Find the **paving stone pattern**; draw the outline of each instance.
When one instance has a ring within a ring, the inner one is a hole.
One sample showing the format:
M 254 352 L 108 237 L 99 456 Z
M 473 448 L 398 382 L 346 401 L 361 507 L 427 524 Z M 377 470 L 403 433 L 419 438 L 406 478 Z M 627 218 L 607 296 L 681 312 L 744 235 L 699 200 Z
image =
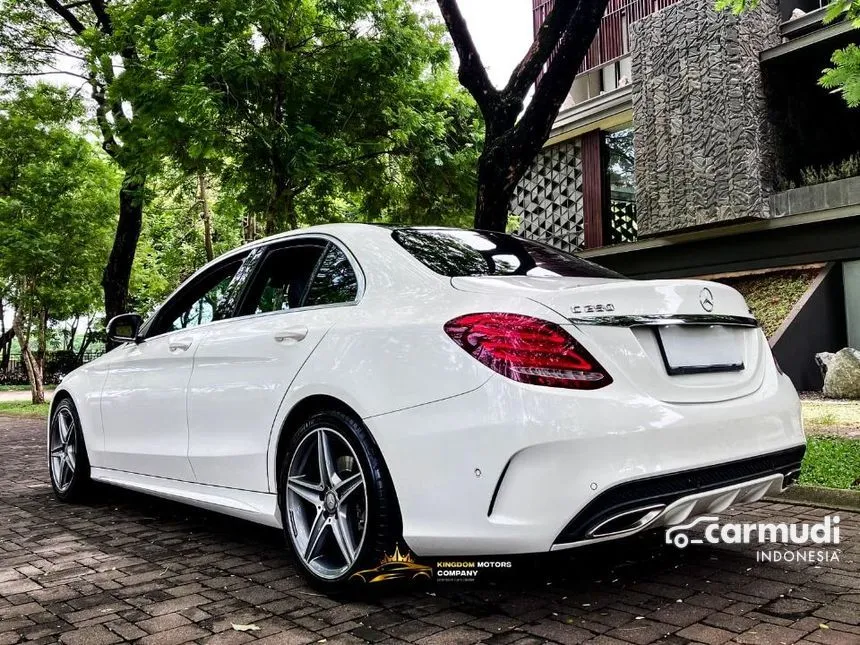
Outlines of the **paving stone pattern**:
M 278 531 L 112 488 L 99 487 L 95 501 L 78 507 L 55 502 L 47 480 L 42 422 L 0 418 L 0 645 L 20 643 L 94 645 L 133 642 L 143 645 L 260 643 L 415 643 L 433 645 L 486 642 L 494 645 L 550 643 L 609 645 L 663 643 L 667 645 L 741 643 L 750 645 L 787 643 L 860 645 L 860 514 L 841 513 L 843 542 L 840 562 L 823 564 L 759 564 L 750 548 L 691 546 L 682 551 L 661 545 L 655 536 L 548 557 L 515 559 L 513 573 L 491 584 L 439 584 L 424 590 L 392 591 L 339 600 L 318 595 L 300 579 Z M 743 517 L 765 520 L 820 519 L 827 511 L 810 507 L 760 502 L 743 508 Z M 236 632 L 231 624 L 256 624 L 258 632 Z

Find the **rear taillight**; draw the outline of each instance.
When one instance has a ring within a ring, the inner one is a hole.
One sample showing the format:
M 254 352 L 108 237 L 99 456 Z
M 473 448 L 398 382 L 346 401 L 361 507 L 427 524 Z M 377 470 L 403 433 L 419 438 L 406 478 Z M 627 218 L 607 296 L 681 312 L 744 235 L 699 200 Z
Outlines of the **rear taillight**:
M 455 318 L 444 325 L 445 331 L 457 344 L 479 361 L 493 370 L 513 380 L 529 384 L 587 390 L 597 389 L 612 384 L 612 379 L 606 371 L 573 337 L 557 324 L 525 315 L 505 313 L 474 313 Z

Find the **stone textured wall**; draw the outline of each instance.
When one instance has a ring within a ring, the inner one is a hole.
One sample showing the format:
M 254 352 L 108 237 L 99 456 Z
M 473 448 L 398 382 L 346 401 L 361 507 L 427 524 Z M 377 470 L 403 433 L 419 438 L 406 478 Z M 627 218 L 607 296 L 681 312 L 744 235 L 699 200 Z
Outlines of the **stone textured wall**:
M 518 233 L 524 237 L 544 242 L 568 251 L 573 251 L 584 247 L 584 219 L 582 187 L 582 158 L 579 140 L 574 140 L 543 149 L 528 172 L 517 186 L 510 210 L 521 219 Z
M 779 43 L 777 10 L 775 0 L 764 0 L 759 8 L 739 17 L 726 12 L 714 12 L 714 0 L 682 0 L 634 24 L 631 35 L 636 167 L 636 186 L 639 233 L 649 235 L 744 218 L 770 216 L 768 201 L 772 187 L 773 149 L 767 118 L 759 55 L 761 51 Z

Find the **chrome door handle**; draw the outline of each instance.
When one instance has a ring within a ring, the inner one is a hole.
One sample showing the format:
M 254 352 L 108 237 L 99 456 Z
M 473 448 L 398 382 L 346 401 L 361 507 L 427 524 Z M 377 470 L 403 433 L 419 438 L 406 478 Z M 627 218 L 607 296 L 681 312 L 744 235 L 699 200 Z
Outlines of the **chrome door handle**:
M 193 342 L 193 338 L 182 338 L 178 339 L 169 341 L 168 347 L 171 352 L 181 351 L 185 351 L 189 349 Z
M 281 343 L 288 341 L 298 342 L 304 339 L 308 333 L 308 328 L 304 326 L 298 326 L 282 330 L 276 333 L 274 337 L 275 341 Z

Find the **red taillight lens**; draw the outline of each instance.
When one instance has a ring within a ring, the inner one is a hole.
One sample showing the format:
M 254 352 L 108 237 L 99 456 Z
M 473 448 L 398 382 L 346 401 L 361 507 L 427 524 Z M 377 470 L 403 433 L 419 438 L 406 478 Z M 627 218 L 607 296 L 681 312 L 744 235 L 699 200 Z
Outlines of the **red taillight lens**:
M 537 385 L 588 390 L 604 387 L 612 383 L 612 379 L 606 371 L 573 337 L 557 324 L 529 316 L 506 313 L 475 313 L 456 318 L 445 324 L 444 330 L 457 344 L 482 363 L 499 373 L 515 381 Z

